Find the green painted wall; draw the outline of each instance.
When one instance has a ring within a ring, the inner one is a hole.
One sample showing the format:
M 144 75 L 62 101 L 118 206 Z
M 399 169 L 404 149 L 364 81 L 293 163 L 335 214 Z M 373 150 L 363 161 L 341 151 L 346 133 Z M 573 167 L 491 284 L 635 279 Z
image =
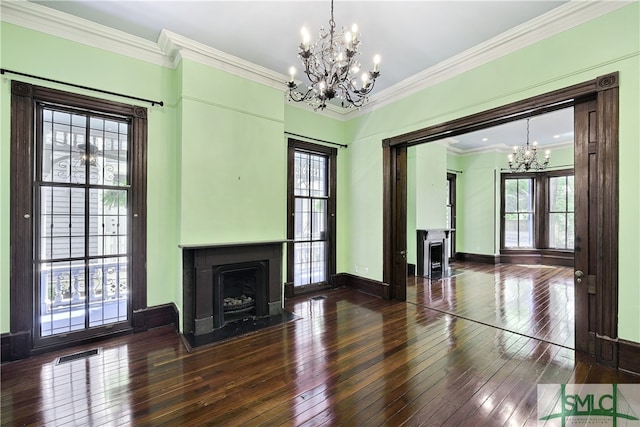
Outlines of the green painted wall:
M 283 239 L 286 235 L 286 165 L 285 110 L 283 92 L 188 60 L 182 61 L 175 70 L 151 64 L 2 22 L 0 67 L 165 102 L 165 107 L 148 107 L 148 253 L 147 262 L 149 306 L 174 302 L 180 310 L 182 305 L 180 244 L 251 241 L 265 239 Z M 0 333 L 9 332 L 9 238 L 10 79 L 11 75 L 1 81 L 0 159 Z M 287 116 L 292 122 L 286 130 L 312 137 L 344 143 L 344 123 L 286 105 Z M 340 150 L 338 173 L 345 176 L 349 161 L 348 150 Z M 71 91 L 68 87 L 47 84 L 37 80 L 19 79 L 32 83 Z M 344 207 L 348 204 L 339 188 L 339 203 Z M 348 215 L 339 215 L 339 231 Z M 346 245 L 344 237 L 338 239 L 343 251 Z M 117 97 L 106 97 L 122 102 L 128 101 Z M 96 93 L 77 91 L 97 97 Z
M 640 77 L 639 44 L 639 4 L 636 2 L 616 11 L 481 66 L 372 112 L 353 119 L 347 125 L 348 138 L 354 147 L 353 156 L 359 160 L 353 163 L 351 192 L 366 196 L 367 204 L 382 206 L 382 152 L 379 147 L 382 139 L 468 115 L 589 80 L 614 71 L 620 71 L 620 228 L 619 275 L 620 279 L 619 300 L 619 333 L 621 338 L 640 342 L 640 288 L 637 284 L 637 265 L 640 259 L 640 211 L 637 189 L 640 185 L 638 141 L 640 137 L 637 119 L 640 115 L 639 86 Z M 366 240 L 352 240 L 350 266 L 365 265 L 382 266 L 382 216 L 368 215 L 355 205 L 350 213 L 351 219 L 350 235 L 354 237 L 367 234 Z M 368 277 L 379 280 L 383 277 L 381 268 L 369 268 Z M 492 234 L 485 230 L 484 234 L 490 243 Z M 362 197 L 357 198 L 360 203 L 366 200 Z M 491 196 L 492 188 L 484 195 Z M 489 245 L 485 250 L 493 250 Z
M 192 244 L 285 239 L 286 235 L 286 148 L 282 136 L 284 131 L 283 118 L 282 93 L 262 85 L 248 83 L 239 77 L 183 59 L 182 76 L 183 91 L 181 103 L 182 125 L 181 137 L 180 216 L 180 244 Z M 250 109 L 238 104 L 248 98 L 257 100 Z M 225 88 L 241 87 L 235 93 Z

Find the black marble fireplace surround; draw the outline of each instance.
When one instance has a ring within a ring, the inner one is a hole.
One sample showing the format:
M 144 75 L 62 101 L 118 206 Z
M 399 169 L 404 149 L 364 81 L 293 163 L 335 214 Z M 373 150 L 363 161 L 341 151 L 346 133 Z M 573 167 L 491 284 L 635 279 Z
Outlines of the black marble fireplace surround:
M 283 314 L 282 287 L 282 267 L 283 241 L 271 241 L 267 242 L 254 242 L 204 245 L 181 245 L 183 256 L 183 334 L 191 341 L 208 341 L 207 337 L 226 328 L 222 336 L 233 335 L 233 331 L 247 329 L 234 326 L 250 320 L 254 323 L 258 318 L 258 323 L 273 322 L 272 316 L 278 319 Z M 223 301 L 225 297 L 240 297 L 242 293 L 256 299 L 252 307 L 224 312 Z

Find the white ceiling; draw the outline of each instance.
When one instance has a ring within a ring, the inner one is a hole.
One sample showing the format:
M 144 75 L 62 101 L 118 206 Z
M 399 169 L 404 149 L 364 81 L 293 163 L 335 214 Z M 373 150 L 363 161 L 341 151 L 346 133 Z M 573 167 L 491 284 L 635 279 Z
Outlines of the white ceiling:
M 492 149 L 503 151 L 511 151 L 515 145 L 523 145 L 527 139 L 527 128 L 526 119 L 507 123 L 497 126 L 441 140 L 453 151 L 460 153 L 467 153 L 481 150 Z M 540 147 L 551 150 L 555 147 L 572 144 L 574 137 L 573 126 L 574 122 L 573 115 L 573 107 L 530 117 L 529 130 L 529 143 L 537 142 Z
M 36 3 L 155 42 L 163 28 L 284 75 L 292 64 L 301 69 L 297 55 L 297 47 L 300 42 L 300 28 L 305 25 L 313 35 L 323 26 L 327 28 L 330 15 L 330 1 L 238 1 L 106 0 L 30 0 Z M 368 1 L 334 0 L 335 20 L 338 28 L 357 23 L 361 34 L 361 55 L 359 59 L 364 68 L 370 69 L 373 55 L 381 54 L 381 73 L 374 92 L 391 87 L 408 78 L 564 4 L 567 0 L 555 1 L 540 0 L 504 1 Z M 454 151 L 462 152 L 489 146 L 506 148 L 526 139 L 526 124 L 520 121 L 447 140 Z M 542 116 L 531 120 L 532 141 L 537 138 L 541 144 L 559 142 L 552 135 L 562 135 L 560 141 L 566 142 L 573 139 L 573 121 L 570 113 L 555 112 L 546 119 Z
M 86 0 L 37 0 L 33 2 L 93 21 L 155 42 L 163 28 L 266 68 L 286 75 L 291 65 L 301 69 L 297 55 L 301 27 L 306 25 L 313 37 L 323 25 L 327 29 L 330 15 L 330 1 L 206 1 L 136 0 L 132 1 L 110 0 L 106 1 Z M 381 76 L 376 83 L 376 91 L 386 88 L 561 5 L 567 1 L 363 1 L 335 0 L 334 6 L 336 27 L 348 27 L 357 22 L 361 36 L 361 54 L 359 59 L 365 69 L 371 69 L 374 54 L 381 54 Z

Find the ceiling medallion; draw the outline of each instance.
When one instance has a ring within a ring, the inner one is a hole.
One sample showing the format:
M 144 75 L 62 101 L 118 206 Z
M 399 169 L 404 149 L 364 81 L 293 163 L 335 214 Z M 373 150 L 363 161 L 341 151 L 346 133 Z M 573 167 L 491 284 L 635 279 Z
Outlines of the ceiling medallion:
M 535 140 L 531 146 L 529 140 L 529 117 L 527 120 L 527 129 L 526 144 L 522 146 L 513 146 L 513 153 L 508 156 L 508 164 L 511 172 L 523 172 L 544 170 L 548 166 L 550 159 L 550 151 L 546 149 L 544 162 L 538 161 L 537 143 Z
M 374 87 L 376 79 L 380 74 L 379 69 L 380 55 L 375 55 L 373 71 L 363 72 L 358 79 L 361 64 L 354 58 L 359 54 L 360 35 L 354 23 L 350 32 L 344 28 L 336 34 L 333 7 L 333 0 L 331 0 L 331 18 L 329 22 L 329 34 L 321 27 L 318 40 L 314 43 L 310 44 L 310 36 L 306 28 L 302 28 L 302 42 L 299 46 L 298 55 L 304 66 L 304 71 L 310 83 L 305 89 L 298 90 L 298 84 L 294 81 L 295 67 L 290 68 L 290 79 L 287 85 L 289 89 L 289 99 L 296 102 L 306 101 L 317 110 L 325 110 L 327 102 L 335 98 L 340 101 L 341 106 L 347 108 L 359 108 L 364 105 Z

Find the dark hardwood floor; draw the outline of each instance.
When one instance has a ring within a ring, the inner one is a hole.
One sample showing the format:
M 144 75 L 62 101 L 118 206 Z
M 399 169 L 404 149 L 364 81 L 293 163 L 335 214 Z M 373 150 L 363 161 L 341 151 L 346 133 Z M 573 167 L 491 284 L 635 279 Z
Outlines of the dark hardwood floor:
M 387 301 L 348 289 L 329 290 L 321 293 L 328 298 L 315 300 L 308 295 L 288 300 L 286 306 L 301 318 L 227 341 L 187 351 L 179 336 L 169 326 L 73 349 L 41 355 L 1 365 L 1 425 L 71 425 L 96 426 L 105 425 L 166 426 L 237 425 L 249 426 L 296 425 L 312 426 L 449 425 L 454 426 L 483 425 L 537 425 L 536 385 L 540 383 L 640 383 L 640 377 L 600 366 L 568 348 L 527 336 L 488 325 L 486 310 L 499 319 L 518 319 L 509 315 L 495 315 L 494 306 L 487 310 L 488 299 L 467 297 L 474 293 L 459 285 L 464 275 L 459 275 L 456 286 L 444 285 L 446 296 L 437 297 L 437 287 L 426 290 L 416 283 L 413 302 Z M 99 355 L 55 365 L 57 357 L 100 346 Z M 506 282 L 491 296 L 497 301 L 511 301 L 505 272 L 495 276 Z M 443 312 L 443 308 L 472 317 L 474 300 L 484 317 L 482 323 Z M 543 305 L 531 303 L 533 312 Z M 426 301 L 435 306 L 438 310 L 425 307 Z M 523 319 L 506 324 L 528 323 Z M 514 277 L 513 286 L 517 287 L 520 279 Z
M 567 267 L 532 265 L 519 265 L 505 264 L 495 265 L 456 261 L 453 265 L 453 276 L 435 280 L 419 277 L 408 277 L 407 301 L 520 334 L 568 347 L 573 349 L 575 336 L 573 268 Z

